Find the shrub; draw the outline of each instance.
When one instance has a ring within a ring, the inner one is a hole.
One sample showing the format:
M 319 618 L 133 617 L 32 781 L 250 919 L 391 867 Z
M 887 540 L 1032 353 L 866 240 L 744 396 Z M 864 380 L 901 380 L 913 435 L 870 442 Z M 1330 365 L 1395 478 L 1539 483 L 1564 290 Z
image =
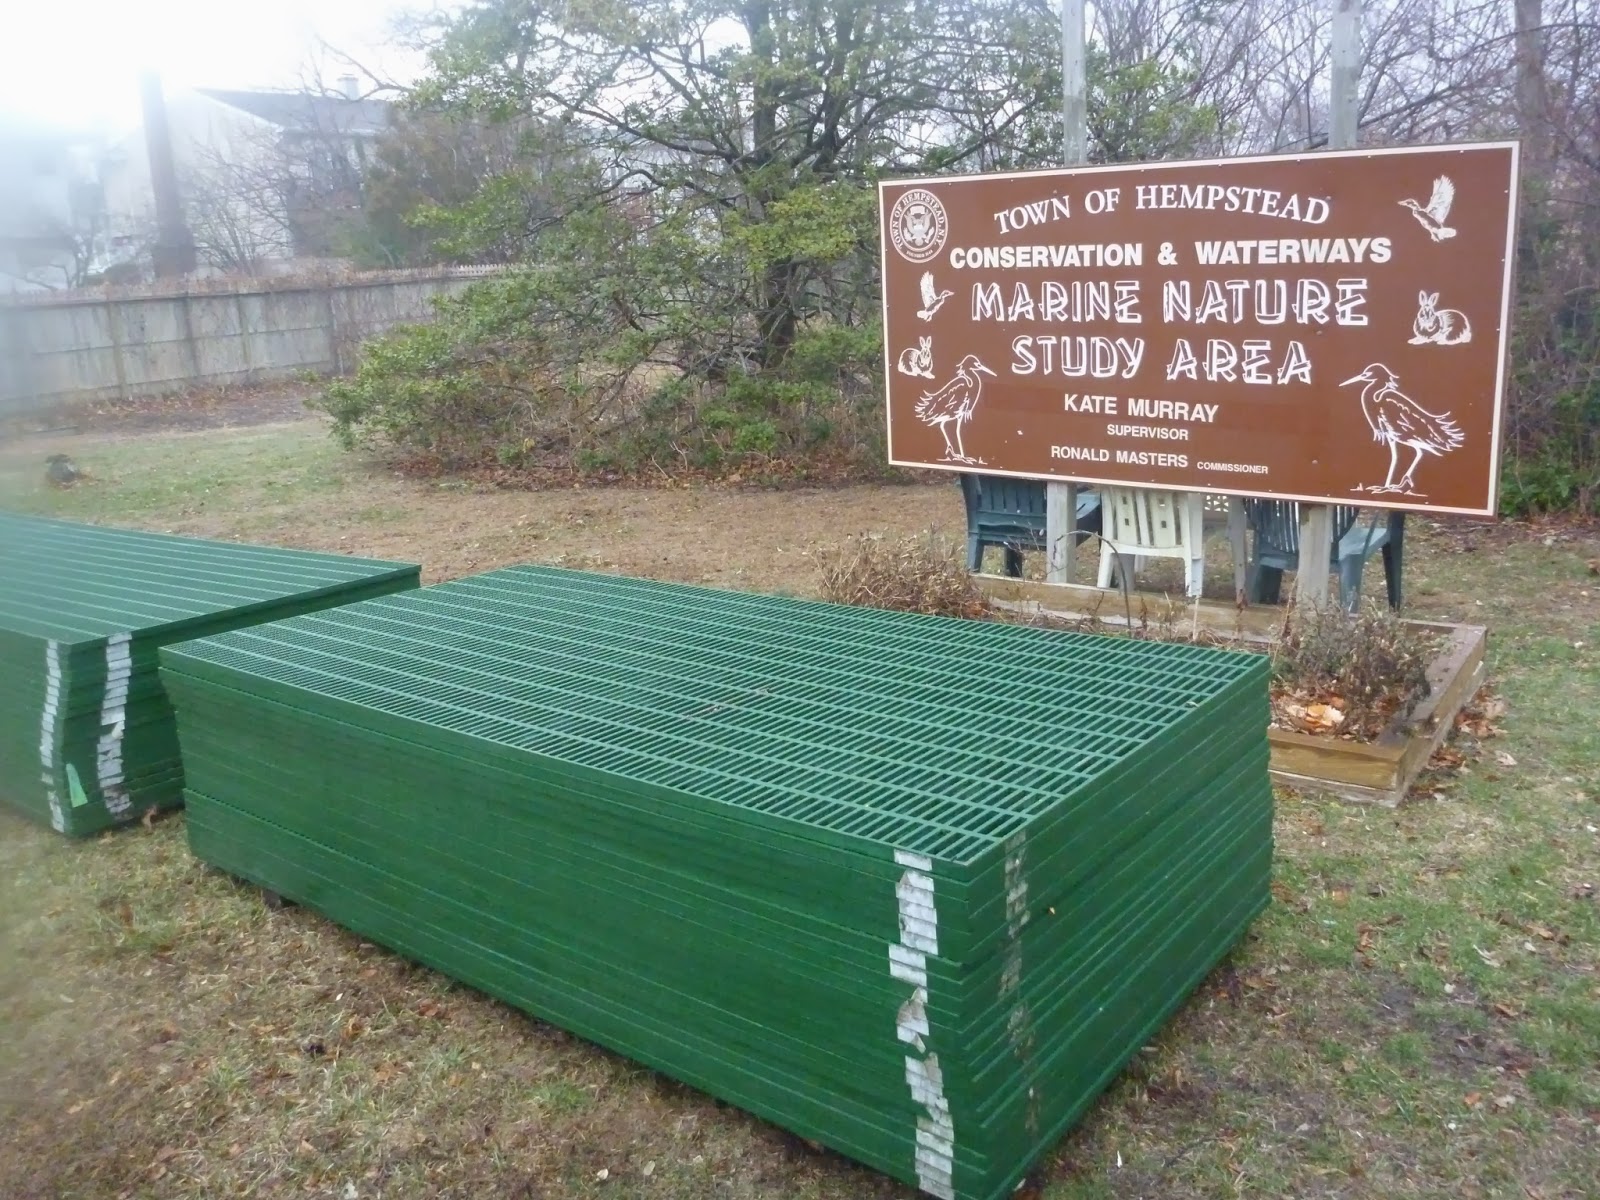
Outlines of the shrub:
M 813 556 L 820 570 L 822 597 L 833 602 L 941 616 L 981 618 L 993 616 L 993 608 L 963 564 L 953 545 L 931 533 L 920 537 L 892 540 L 864 534 L 818 552 Z
M 1334 695 L 1343 699 L 1346 717 L 1355 729 L 1393 716 L 1406 717 L 1429 692 L 1427 669 L 1437 647 L 1438 637 L 1401 620 L 1395 613 L 1376 601 L 1352 615 L 1337 608 L 1289 613 L 1272 653 L 1274 679 L 1285 688 L 1310 696 Z

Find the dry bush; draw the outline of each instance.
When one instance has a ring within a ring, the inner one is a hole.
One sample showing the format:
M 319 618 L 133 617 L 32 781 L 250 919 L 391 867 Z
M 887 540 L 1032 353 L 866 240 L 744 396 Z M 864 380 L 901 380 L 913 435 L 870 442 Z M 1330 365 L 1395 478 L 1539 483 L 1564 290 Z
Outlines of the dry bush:
M 878 536 L 862 535 L 813 553 L 821 576 L 821 596 L 832 602 L 933 615 L 984 619 L 993 615 L 992 607 L 964 566 L 955 546 L 941 537 L 931 534 L 891 541 Z
M 1272 653 L 1274 678 L 1283 689 L 1305 698 L 1339 698 L 1350 725 L 1356 729 L 1409 714 L 1428 693 L 1427 667 L 1437 650 L 1438 636 L 1406 623 L 1384 605 L 1375 602 L 1352 615 L 1338 608 L 1289 613 Z

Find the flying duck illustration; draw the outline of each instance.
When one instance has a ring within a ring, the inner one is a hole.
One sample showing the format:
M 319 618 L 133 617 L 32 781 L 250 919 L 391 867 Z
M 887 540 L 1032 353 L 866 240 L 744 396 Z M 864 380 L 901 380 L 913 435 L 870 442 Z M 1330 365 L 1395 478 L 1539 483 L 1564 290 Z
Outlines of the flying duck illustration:
M 916 315 L 924 321 L 930 320 L 943 304 L 954 292 L 949 289 L 937 291 L 931 270 L 922 274 L 920 282 L 920 292 L 923 306 Z
M 1376 441 L 1387 444 L 1390 452 L 1390 465 L 1383 485 L 1367 489 L 1373 492 L 1394 492 L 1415 494 L 1414 472 L 1425 454 L 1439 457 L 1460 447 L 1466 438 L 1448 414 L 1435 414 L 1424 409 L 1399 389 L 1397 376 L 1382 363 L 1372 363 L 1356 376 L 1342 382 L 1341 386 L 1364 383 L 1361 398 L 1362 410 Z M 1398 463 L 1398 449 L 1402 444 L 1415 452 L 1413 460 L 1399 480 L 1394 478 Z
M 914 407 L 914 415 L 926 425 L 939 427 L 946 445 L 944 460 L 971 463 L 976 461 L 965 453 L 962 441 L 962 429 L 971 418 L 980 400 L 982 374 L 994 376 L 995 372 L 985 366 L 975 355 L 967 354 L 959 363 L 951 380 L 938 389 L 924 394 Z
M 1415 218 L 1428 232 L 1431 239 L 1436 242 L 1455 236 L 1456 230 L 1446 225 L 1451 209 L 1455 193 L 1454 184 L 1448 176 L 1441 175 L 1434 180 L 1431 195 L 1426 207 L 1411 199 L 1404 199 L 1398 203 L 1411 210 Z

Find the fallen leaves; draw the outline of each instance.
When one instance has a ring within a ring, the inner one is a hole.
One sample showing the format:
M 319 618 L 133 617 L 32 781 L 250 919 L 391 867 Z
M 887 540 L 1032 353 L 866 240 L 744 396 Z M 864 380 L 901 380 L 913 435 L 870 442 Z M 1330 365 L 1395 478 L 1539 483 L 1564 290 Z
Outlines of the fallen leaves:
M 1372 969 L 1375 964 L 1369 953 L 1374 945 L 1375 926 L 1364 923 L 1357 927 L 1356 959 L 1359 965 L 1367 969 Z
M 1501 735 L 1504 731 L 1497 723 L 1507 713 L 1507 704 L 1503 699 L 1490 693 L 1486 685 L 1474 695 L 1456 716 L 1455 727 L 1458 732 L 1467 734 L 1481 741 Z
M 1474 946 L 1474 949 L 1482 961 L 1491 968 L 1498 969 L 1503 966 L 1501 959 L 1479 947 Z
M 146 1169 L 149 1179 L 154 1182 L 164 1178 L 169 1172 L 168 1164 L 179 1155 L 179 1150 L 176 1146 L 167 1145 L 157 1151 L 153 1160 Z
M 1306 731 L 1313 733 L 1329 733 L 1337 730 L 1345 723 L 1345 715 L 1338 703 L 1315 703 L 1308 705 L 1302 705 L 1290 702 L 1283 705 L 1283 712 Z
M 1353 722 L 1347 729 L 1348 703 L 1343 697 L 1329 694 L 1311 694 L 1306 692 L 1275 688 L 1271 695 L 1273 707 L 1274 724 L 1281 727 L 1315 735 L 1337 735 L 1349 741 L 1370 732 L 1357 728 Z
M 1574 899 L 1594 899 L 1597 891 L 1595 883 L 1584 882 L 1574 885 L 1570 890 L 1570 897 Z
M 1497 762 L 1500 766 L 1508 768 L 1518 766 L 1517 759 L 1509 753 L 1504 751 L 1498 751 L 1495 756 Z

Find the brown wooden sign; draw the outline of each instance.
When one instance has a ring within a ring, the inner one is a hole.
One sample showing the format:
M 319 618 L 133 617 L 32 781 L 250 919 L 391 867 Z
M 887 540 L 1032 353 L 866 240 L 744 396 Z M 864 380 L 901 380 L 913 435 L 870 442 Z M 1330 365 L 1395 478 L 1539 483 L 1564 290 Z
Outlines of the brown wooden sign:
M 901 465 L 1474 514 L 1494 513 L 1515 215 L 1517 146 L 1497 143 L 939 178 L 884 183 L 880 186 L 890 461 Z

